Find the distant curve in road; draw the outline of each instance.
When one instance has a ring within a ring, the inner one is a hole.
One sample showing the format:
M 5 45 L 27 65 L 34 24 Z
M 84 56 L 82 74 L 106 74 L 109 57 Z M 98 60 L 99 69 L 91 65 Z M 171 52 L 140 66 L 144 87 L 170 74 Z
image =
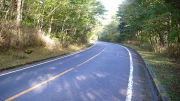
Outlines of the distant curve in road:
M 55 59 L 42 63 L 30 66 L 25 69 L 21 69 L 4 74 L 0 75 L 0 101 L 4 100 L 9 101 L 13 100 L 14 101 L 145 101 L 157 101 L 157 95 L 153 88 L 152 84 L 147 74 L 145 69 L 145 65 L 138 53 L 131 49 L 116 44 L 105 42 L 94 41 L 95 45 L 90 48 L 78 53 Z

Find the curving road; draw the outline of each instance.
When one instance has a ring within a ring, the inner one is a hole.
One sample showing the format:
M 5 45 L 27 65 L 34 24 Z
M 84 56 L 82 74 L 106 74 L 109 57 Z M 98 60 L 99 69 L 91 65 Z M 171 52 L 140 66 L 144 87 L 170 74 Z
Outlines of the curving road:
M 42 63 L 33 65 L 22 69 L 6 73 L 0 75 L 0 101 L 4 100 L 9 101 L 13 100 L 14 101 L 158 101 L 156 93 L 153 89 L 152 84 L 147 73 L 145 65 L 141 58 L 135 51 L 116 44 L 104 42 L 94 41 L 95 45 L 83 51 L 66 56 L 47 61 Z

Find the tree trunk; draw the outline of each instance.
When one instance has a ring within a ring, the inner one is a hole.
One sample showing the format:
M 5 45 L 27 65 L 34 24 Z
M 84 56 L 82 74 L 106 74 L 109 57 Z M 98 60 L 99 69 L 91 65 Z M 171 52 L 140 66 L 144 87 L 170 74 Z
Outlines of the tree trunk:
M 149 41 L 150 39 L 150 44 L 153 45 L 152 36 L 150 32 L 149 35 L 150 33 Z
M 7 0 L 3 0 L 3 9 L 5 9 L 6 3 L 5 1 Z
M 163 47 L 164 45 L 164 41 L 163 36 L 159 31 L 158 34 L 160 39 L 160 43 Z
M 48 34 L 49 33 L 51 33 L 52 28 L 51 28 L 53 21 L 53 17 L 52 15 L 51 20 L 49 24 Z
M 23 12 L 24 0 L 21 0 L 21 4 L 20 15 L 20 21 L 22 21 L 22 12 Z
M 18 0 L 17 3 L 17 16 L 16 20 L 17 24 L 16 22 L 17 26 L 20 26 L 21 16 L 21 1 L 23 0 Z
M 17 3 L 17 15 L 16 20 L 17 32 L 18 38 L 17 39 L 16 46 L 19 46 L 20 40 L 20 29 L 21 15 L 21 1 L 23 0 L 18 0 Z
M 168 33 L 168 37 L 167 35 L 168 39 L 167 42 L 168 40 L 168 48 L 170 45 L 170 39 L 169 38 L 171 37 L 171 33 L 169 32 L 171 32 L 172 24 L 172 12 L 170 12 L 168 22 L 167 21 L 168 25 L 168 31 L 167 29 Z
M 158 34 L 160 41 L 160 45 L 164 46 L 164 39 L 162 33 L 160 33 L 156 28 L 155 30 Z
M 77 29 L 75 26 L 73 30 L 74 30 L 73 34 L 74 32 L 74 35 L 76 35 Z
M 13 13 L 14 13 L 15 3 L 16 0 L 11 0 L 11 4 L 10 13 L 9 19 L 12 19 Z

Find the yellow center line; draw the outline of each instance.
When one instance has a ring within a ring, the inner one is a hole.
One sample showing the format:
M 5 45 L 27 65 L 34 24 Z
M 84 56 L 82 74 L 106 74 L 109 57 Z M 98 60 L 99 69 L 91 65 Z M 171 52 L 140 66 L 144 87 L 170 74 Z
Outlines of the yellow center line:
M 80 66 L 91 60 L 101 54 L 106 48 L 105 47 L 102 51 L 92 57 L 85 61 L 81 63 L 76 66 L 69 69 L 53 77 L 48 79 L 48 80 L 42 82 L 36 85 L 21 92 L 11 97 L 6 99 L 5 101 L 10 101 L 23 95 L 41 86 L 59 77 L 67 73 Z

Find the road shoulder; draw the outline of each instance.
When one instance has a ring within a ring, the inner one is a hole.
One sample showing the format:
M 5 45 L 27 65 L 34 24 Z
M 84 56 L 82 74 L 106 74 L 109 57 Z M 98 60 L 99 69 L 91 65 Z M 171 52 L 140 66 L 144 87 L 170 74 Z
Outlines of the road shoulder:
M 144 66 L 145 71 L 150 79 L 151 79 L 151 81 L 153 85 L 153 90 L 154 88 L 156 92 L 158 97 L 158 101 L 170 101 L 170 99 L 168 97 L 166 92 L 162 86 L 162 84 L 161 86 L 159 82 L 158 82 L 155 74 L 152 70 L 145 62 L 141 55 L 135 50 L 127 46 L 126 46 L 132 53 L 133 55 L 133 53 L 137 55 L 143 64 Z M 152 95 L 154 95 L 153 92 Z

